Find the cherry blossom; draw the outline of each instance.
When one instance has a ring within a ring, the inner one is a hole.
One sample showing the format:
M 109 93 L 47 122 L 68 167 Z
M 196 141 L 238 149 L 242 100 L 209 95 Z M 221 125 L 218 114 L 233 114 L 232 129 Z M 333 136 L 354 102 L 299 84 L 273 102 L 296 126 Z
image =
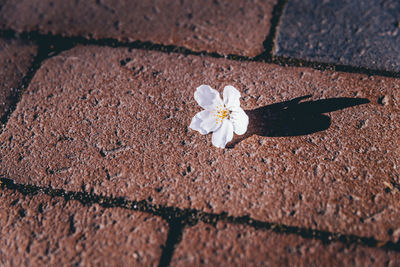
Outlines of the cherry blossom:
M 213 132 L 212 139 L 212 144 L 217 147 L 221 148 L 225 148 L 226 144 L 231 141 L 233 137 L 233 133 L 240 135 L 244 134 L 247 130 L 249 120 L 247 115 L 240 106 L 240 93 L 234 86 L 225 86 L 223 93 L 223 100 L 221 100 L 219 92 L 207 85 L 201 85 L 195 90 L 194 97 L 197 102 L 204 110 L 196 114 L 193 118 L 189 127 L 194 130 L 198 131 L 204 135 Z

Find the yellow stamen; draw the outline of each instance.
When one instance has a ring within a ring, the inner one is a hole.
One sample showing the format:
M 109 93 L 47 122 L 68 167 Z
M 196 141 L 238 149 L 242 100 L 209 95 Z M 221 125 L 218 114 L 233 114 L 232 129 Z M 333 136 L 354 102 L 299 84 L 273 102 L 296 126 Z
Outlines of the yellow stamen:
M 232 112 L 227 109 L 226 109 L 225 105 L 220 105 L 222 106 L 217 106 L 217 108 L 215 114 L 214 114 L 216 118 L 216 123 L 220 122 L 221 124 L 223 120 L 223 119 L 227 118 L 229 119 L 231 113 Z

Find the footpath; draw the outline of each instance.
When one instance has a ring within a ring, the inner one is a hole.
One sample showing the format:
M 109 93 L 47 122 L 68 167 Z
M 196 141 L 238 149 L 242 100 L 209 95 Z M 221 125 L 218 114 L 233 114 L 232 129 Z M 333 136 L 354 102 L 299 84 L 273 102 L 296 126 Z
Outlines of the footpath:
M 0 0 L 0 116 L 2 125 L 0 142 L 0 266 L 371 266 L 398 266 L 400 262 L 400 4 L 397 0 L 378 1 L 370 0 L 337 1 L 297 0 L 116 1 Z M 241 106 L 250 118 L 248 133 L 235 138 L 225 149 L 213 148 L 210 135 L 202 135 L 188 128 L 192 118 L 200 109 L 193 96 L 196 88 L 205 83 L 222 93 L 225 85 L 234 85 L 241 93 Z

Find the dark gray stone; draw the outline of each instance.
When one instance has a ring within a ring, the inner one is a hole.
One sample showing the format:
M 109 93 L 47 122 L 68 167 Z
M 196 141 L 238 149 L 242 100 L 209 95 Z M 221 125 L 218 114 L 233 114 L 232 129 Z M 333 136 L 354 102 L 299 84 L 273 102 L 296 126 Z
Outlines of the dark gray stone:
M 383 1 L 369 0 L 290 0 L 287 5 L 282 16 L 274 51 L 274 55 L 328 63 L 341 64 L 378 70 L 392 71 L 396 72 L 400 71 L 400 0 L 387 0 Z

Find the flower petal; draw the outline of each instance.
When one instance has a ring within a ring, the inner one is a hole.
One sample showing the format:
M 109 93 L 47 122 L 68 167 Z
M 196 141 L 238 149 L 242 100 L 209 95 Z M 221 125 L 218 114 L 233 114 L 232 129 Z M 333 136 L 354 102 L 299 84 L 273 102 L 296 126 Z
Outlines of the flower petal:
M 189 127 L 194 130 L 198 131 L 203 135 L 208 133 L 201 125 L 202 122 L 209 116 L 210 116 L 211 112 L 207 110 L 202 110 L 204 111 L 199 112 L 193 117 Z
M 243 109 L 239 107 L 240 108 L 235 108 L 232 112 L 230 118 L 232 122 L 234 131 L 236 134 L 240 135 L 244 134 L 247 130 L 248 125 L 249 121 L 248 115 L 245 113 Z
M 203 119 L 200 125 L 200 126 L 203 130 L 207 131 L 207 133 L 216 131 L 221 125 L 221 121 L 215 116 L 214 111 L 210 111 L 207 110 L 208 113 L 209 111 L 209 116 L 208 114 L 207 117 Z
M 195 94 L 194 92 L 194 97 L 197 102 L 202 108 L 207 109 L 214 109 L 218 106 L 222 104 L 222 101 L 218 92 L 214 89 L 207 85 L 202 85 L 197 88 Z
M 241 94 L 240 93 L 235 87 L 231 86 L 226 86 L 225 88 L 224 86 L 223 97 L 224 103 L 228 108 L 233 107 L 240 107 L 240 98 Z
M 217 147 L 221 148 L 225 148 L 226 144 L 232 140 L 233 136 L 233 126 L 231 121 L 226 119 L 224 119 L 220 128 L 213 133 L 212 138 L 212 144 Z

